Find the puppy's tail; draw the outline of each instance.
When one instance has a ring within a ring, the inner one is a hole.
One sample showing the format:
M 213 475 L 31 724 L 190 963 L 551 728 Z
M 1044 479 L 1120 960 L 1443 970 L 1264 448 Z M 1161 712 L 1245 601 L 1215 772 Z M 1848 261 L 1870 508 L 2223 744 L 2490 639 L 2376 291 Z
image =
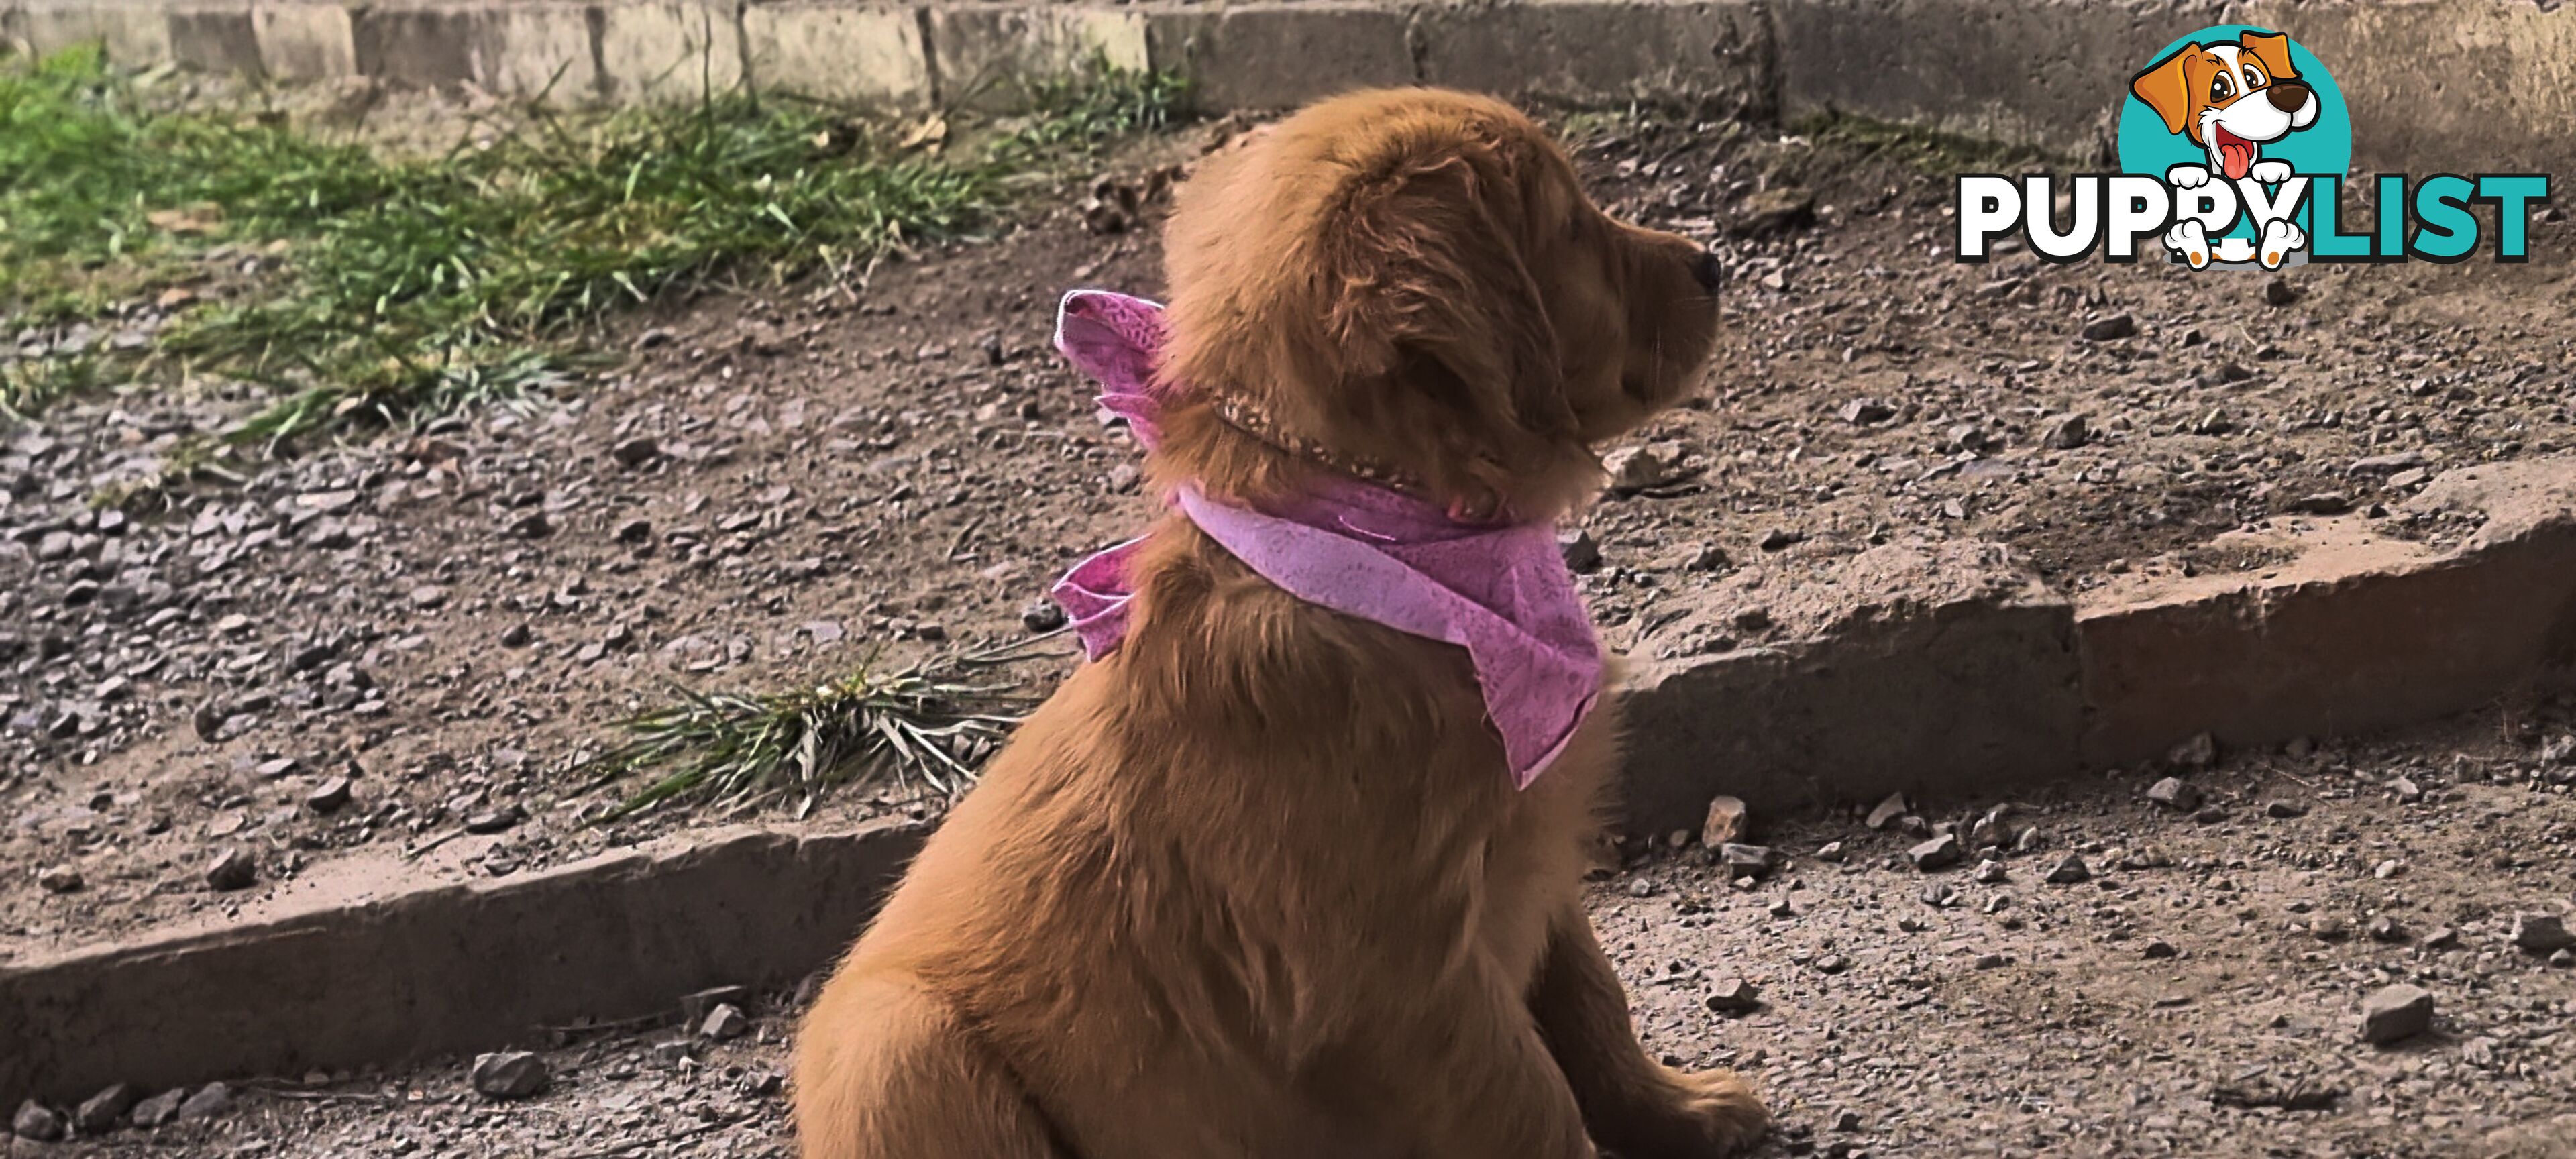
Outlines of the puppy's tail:
M 905 978 L 843 974 L 826 987 L 802 1025 L 793 1066 L 794 1110 L 802 1159 L 1079 1159 L 1010 1068 L 947 1003 Z

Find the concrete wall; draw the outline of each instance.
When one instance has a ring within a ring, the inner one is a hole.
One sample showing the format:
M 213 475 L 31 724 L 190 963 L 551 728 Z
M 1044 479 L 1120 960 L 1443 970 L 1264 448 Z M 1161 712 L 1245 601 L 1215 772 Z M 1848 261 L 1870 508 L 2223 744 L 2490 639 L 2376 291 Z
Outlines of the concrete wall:
M 104 40 L 113 59 L 313 79 L 361 73 L 408 85 L 460 83 L 577 103 L 679 100 L 743 81 L 814 97 L 909 109 L 946 105 L 1010 107 L 1032 78 L 1059 75 L 1094 57 L 1188 75 L 1207 111 L 1278 108 L 1356 85 L 1434 82 L 1565 104 L 1682 103 L 1720 112 L 1795 116 L 1831 110 L 1915 123 L 2087 157 L 2103 156 L 2128 75 L 2164 41 L 2207 24 L 2242 21 L 2283 28 L 2322 55 L 2354 106 L 2357 165 L 2371 169 L 2477 172 L 2576 169 L 2576 11 L 2519 0 L 1892 0 L 1515 0 L 1470 4 L 1313 0 L 893 4 L 839 0 L 0 0 L 0 33 L 41 50 Z

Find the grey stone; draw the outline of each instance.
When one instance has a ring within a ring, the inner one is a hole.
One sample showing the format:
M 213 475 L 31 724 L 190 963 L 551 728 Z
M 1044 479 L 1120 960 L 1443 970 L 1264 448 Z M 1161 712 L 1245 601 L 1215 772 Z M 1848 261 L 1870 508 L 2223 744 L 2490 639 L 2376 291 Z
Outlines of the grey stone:
M 749 1018 L 738 1008 L 730 1004 L 722 1004 L 715 1007 L 698 1026 L 700 1034 L 713 1041 L 728 1041 L 741 1036 L 749 1030 L 751 1025 Z
M 1769 871 L 1775 863 L 1774 851 L 1768 847 L 1738 843 L 1727 843 L 1720 848 L 1719 859 L 1731 877 L 1757 877 Z
M 48 866 L 38 872 L 37 881 L 40 887 L 49 893 L 64 894 L 77 892 L 85 887 L 85 877 L 75 868 L 68 865 Z
M 178 1105 L 175 1116 L 176 1121 L 185 1121 L 209 1118 L 222 1113 L 229 1107 L 231 1091 L 225 1083 L 217 1082 L 208 1084 L 189 1095 Z
M 701 990 L 680 997 L 680 1005 L 683 1022 L 690 1025 L 701 1024 L 717 1007 L 729 1005 L 748 1011 L 753 1005 L 752 993 L 748 988 L 737 985 L 726 985 Z
M 232 891 L 247 888 L 256 882 L 258 875 L 256 861 L 245 851 L 236 847 L 223 850 L 205 872 L 205 879 L 210 886 L 219 891 Z
M 98 1092 L 78 1105 L 73 1113 L 73 1124 L 83 1135 L 98 1135 L 114 1129 L 136 1102 L 135 1090 L 126 1083 L 116 1083 Z
M 1952 834 L 1943 834 L 1916 845 L 1908 850 L 1907 857 L 1918 870 L 1932 871 L 1956 864 L 1963 856 L 1959 840 Z
M 2199 790 L 2178 778 L 2168 777 L 2155 783 L 2147 792 L 2148 800 L 2178 812 L 2190 812 L 2197 809 L 2202 799 Z
M 1739 1015 L 1753 1012 L 1760 1007 L 1758 986 L 1740 978 L 1730 978 L 1718 982 L 1711 990 L 1705 1000 L 1706 1006 L 1711 1012 L 1728 1015 Z
M 2054 884 L 2072 884 L 2084 882 L 2091 878 L 2091 872 L 2080 856 L 2070 853 L 2053 867 L 2046 876 L 2047 881 Z
M 2081 336 L 2086 340 L 2099 342 L 2123 339 L 2135 336 L 2138 330 L 2134 317 L 2126 312 L 2100 318 L 2087 323 L 2081 330 Z
M 178 1111 L 188 1092 L 183 1088 L 174 1088 L 138 1102 L 132 1109 L 131 1121 L 134 1126 L 142 1128 L 152 1128 L 160 1126 L 176 1118 Z
M 1909 804 L 1902 792 L 1892 794 L 1873 808 L 1866 818 L 1865 824 L 1873 831 L 1883 830 L 1896 819 L 1909 811 Z
M 20 1106 L 13 1117 L 12 1128 L 15 1134 L 22 1138 L 40 1142 L 54 1142 L 63 1139 L 66 1133 L 66 1125 L 63 1117 L 59 1112 L 30 1100 Z
M 2559 916 L 2542 913 L 2517 913 L 2510 934 L 2517 947 L 2534 954 L 2545 955 L 2576 946 L 2576 932 L 2569 931 Z
M 2364 1041 L 2373 1045 L 2388 1045 L 2419 1034 L 2430 1028 L 2435 1010 L 2435 998 L 2430 992 L 2409 983 L 2386 986 L 2372 994 L 2363 1002 L 2361 1036 Z
M 498 1100 L 524 1099 L 543 1092 L 551 1083 L 551 1071 L 543 1058 L 530 1052 L 515 1051 L 489 1053 L 478 1056 L 470 1070 L 473 1089 L 487 1098 Z

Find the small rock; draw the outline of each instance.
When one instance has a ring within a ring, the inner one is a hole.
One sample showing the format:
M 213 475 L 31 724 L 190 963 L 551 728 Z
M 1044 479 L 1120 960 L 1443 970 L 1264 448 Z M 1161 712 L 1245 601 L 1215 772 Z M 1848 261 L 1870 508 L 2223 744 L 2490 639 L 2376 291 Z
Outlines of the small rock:
M 225 849 L 207 869 L 204 876 L 210 886 L 219 891 L 232 891 L 247 888 L 256 882 L 258 874 L 255 860 L 244 850 L 236 847 Z
M 1740 798 L 1721 795 L 1712 798 L 1708 807 L 1702 831 L 1703 846 L 1714 849 L 1738 841 L 1747 833 L 1747 806 Z
M 465 831 L 470 834 L 486 835 L 504 832 L 516 826 L 523 817 L 516 806 L 504 809 L 479 812 L 469 816 L 464 823 Z
M 2407 984 L 2397 984 L 2385 987 L 2371 994 L 2363 1003 L 2361 1035 L 2364 1042 L 2374 1045 L 2388 1045 L 2419 1034 L 2430 1028 L 2435 1010 L 2435 996 L 2422 988 Z
M 2401 943 L 2407 940 L 2407 934 L 2402 925 L 2390 916 L 2383 915 L 2371 922 L 2367 929 L 2369 936 L 2376 941 L 2390 944 Z
M 677 1066 L 694 1058 L 694 1049 L 692 1043 L 685 1039 L 676 1039 L 656 1043 L 652 1048 L 652 1054 L 657 1063 L 667 1066 Z
M 2350 495 L 2338 492 L 2320 492 L 2301 497 L 2290 503 L 2288 509 L 2293 512 L 2323 516 L 2340 515 L 2350 510 L 2353 504 Z
M 1729 842 L 1721 847 L 1719 853 L 1720 860 L 1731 878 L 1758 877 L 1769 871 L 1775 862 L 1774 852 L 1767 847 Z
M 2439 926 L 2428 932 L 2422 940 L 2422 944 L 2426 949 L 2443 950 L 2454 948 L 2459 944 L 2459 934 L 2456 929 L 2446 926 Z
M 2576 933 L 2568 930 L 2559 915 L 2535 913 L 2516 913 L 2511 931 L 2511 939 L 2518 948 L 2533 954 L 2546 955 L 2576 946 Z
M 635 436 L 617 443 L 611 450 L 611 456 L 618 464 L 629 469 L 641 468 L 660 458 L 662 453 L 657 440 L 648 436 Z
M 137 1100 L 131 1085 L 118 1082 L 98 1092 L 78 1105 L 72 1116 L 73 1126 L 84 1135 L 99 1135 L 115 1129 Z
M 551 1081 L 550 1069 L 541 1057 L 529 1052 L 496 1052 L 477 1056 L 471 1071 L 472 1088 L 488 1099 L 511 1100 L 531 1097 L 547 1089 Z
M 351 783 L 347 777 L 335 776 L 324 781 L 307 794 L 305 801 L 306 806 L 317 814 L 329 815 L 346 806 L 351 800 Z
M 730 985 L 709 988 L 682 996 L 680 1003 L 683 1022 L 692 1025 L 701 1024 L 719 1006 L 729 1005 L 746 1010 L 753 1004 L 751 991 L 743 986 Z
M 61 1114 L 30 1099 L 23 1103 L 13 1116 L 12 1129 L 21 1138 L 41 1142 L 54 1142 L 62 1140 L 66 1133 L 66 1124 Z
M 1779 551 L 1804 541 L 1806 537 L 1804 533 L 1792 530 L 1775 528 L 1765 534 L 1759 544 L 1760 550 L 1774 552 Z
M 2305 816 L 2307 812 L 2306 807 L 2295 802 L 2279 799 L 2275 799 L 2266 804 L 2265 811 L 2268 816 L 2278 819 L 2293 819 Z
M 1743 236 L 1762 236 L 1811 224 L 1815 219 L 1815 196 L 1812 190 L 1794 186 L 1776 186 L 1746 194 L 1737 206 L 1729 224 L 1732 231 Z
M 1759 1008 L 1759 990 L 1754 984 L 1739 978 L 1731 978 L 1717 982 L 1703 1002 L 1711 1012 L 1728 1015 L 1739 1015 L 1753 1012 Z
M 698 1026 L 701 1036 L 714 1041 L 727 1041 L 741 1036 L 750 1029 L 750 1020 L 741 1010 L 730 1004 L 723 1004 L 715 1007 Z
M 2134 317 L 2127 313 L 2119 313 L 2096 319 L 2086 324 L 2081 331 L 2081 337 L 2089 341 L 2102 342 L 2118 340 L 2136 336 L 2138 329 Z
M 209 1118 L 221 1113 L 229 1107 L 231 1090 L 225 1083 L 217 1082 L 209 1084 L 186 1097 L 178 1106 L 174 1117 L 177 1122 Z
M 2217 761 L 2217 749 L 2213 735 L 2204 731 L 2174 748 L 2168 755 L 2168 763 L 2179 767 L 2197 769 L 2210 767 Z
M 1936 909 L 1947 908 L 1957 903 L 1959 899 L 1958 891 L 1948 883 L 1936 881 L 1925 886 L 1919 894 L 1919 899 L 1926 905 Z
M 2339 943 L 2349 939 L 2351 933 L 2350 924 L 2340 916 L 2329 914 L 2318 914 L 2308 921 L 2308 932 L 2320 941 Z
M 1981 971 L 2001 968 L 2009 964 L 2009 959 L 2006 955 L 1999 953 L 1987 953 L 1980 956 L 1973 961 L 1974 968 Z
M 1871 810 L 1865 821 L 1866 826 L 1873 831 L 1882 831 L 1891 823 L 1909 811 L 1909 804 L 1901 792 L 1890 795 Z
M 1563 558 L 1569 569 L 1578 573 L 1589 573 L 1599 569 L 1603 561 L 1598 544 L 1587 531 L 1559 531 L 1558 544 Z
M 552 535 L 555 529 L 550 518 L 543 510 L 528 513 L 513 520 L 507 527 L 509 534 L 522 539 L 539 539 Z
M 1829 862 L 1841 862 L 1846 855 L 1846 847 L 1842 841 L 1832 841 L 1818 847 L 1816 855 L 1819 859 Z
M 525 623 L 517 623 L 506 629 L 499 638 L 499 643 L 506 648 L 518 648 L 526 646 L 532 639 L 532 629 Z
M 1650 879 L 1642 877 L 1630 879 L 1627 889 L 1628 896 L 1638 899 L 1652 898 L 1658 889 L 1656 883 Z
M 1633 492 L 1655 487 L 1671 481 L 1679 466 L 1679 446 L 1652 445 L 1616 448 L 1602 457 L 1602 464 L 1609 475 L 1611 489 L 1621 492 Z
M 2150 801 L 2178 812 L 2189 812 L 2195 810 L 2201 802 L 2201 794 L 2196 788 L 2174 777 L 2166 777 L 2149 788 L 2146 795 Z
M 1681 566 L 1684 571 L 1703 572 L 1721 570 L 1731 565 L 1731 560 L 1724 550 L 1712 544 L 1702 542 L 1693 544 L 1681 555 Z
M 40 870 L 37 876 L 38 885 L 48 893 L 65 894 L 77 892 L 85 888 L 85 879 L 77 869 L 68 865 L 53 865 Z
M 2425 794 L 2418 784 L 2406 777 L 2400 776 L 2390 781 L 2389 789 L 2399 802 L 2407 804 L 2419 803 Z
M 1897 411 L 1888 405 L 1875 399 L 1856 399 L 1846 403 L 1837 413 L 1843 421 L 1855 425 L 1866 426 L 1893 418 Z
M 1864 1119 L 1858 1112 L 1845 1110 L 1837 1116 L 1834 1129 L 1840 1132 L 1858 1132 L 1864 1129 Z
M 2170 943 L 2161 939 L 2155 939 L 2148 942 L 2141 953 L 2143 957 L 2150 960 L 2170 959 L 2178 956 L 2179 950 Z
M 2071 450 L 2083 447 L 2090 441 L 2091 434 L 2088 417 L 2080 414 L 2071 414 L 2062 417 L 2052 424 L 2043 435 L 2043 447 L 2054 450 Z
M 177 1115 L 178 1111 L 188 1092 L 183 1088 L 176 1088 L 140 1101 L 133 1107 L 130 1118 L 133 1125 L 140 1128 L 155 1128 L 172 1121 Z
M 1047 633 L 1063 628 L 1068 621 L 1065 611 L 1051 599 L 1040 597 L 1027 602 L 1020 611 L 1020 619 L 1026 629 L 1033 633 Z
M 1814 962 L 1814 968 L 1820 972 L 1829 975 L 1834 975 L 1843 972 L 1848 966 L 1847 960 L 1838 954 L 1829 954 Z
M 2276 307 L 2286 306 L 2297 302 L 2304 295 L 2285 279 L 2275 277 L 2266 283 L 2263 293 L 2264 299 L 2268 305 Z
M 2091 878 L 2091 872 L 2080 856 L 2070 853 L 2058 862 L 2048 873 L 2045 880 L 2053 884 L 2072 884 L 2084 882 Z
M 649 542 L 653 535 L 653 526 L 650 520 L 642 518 L 634 518 L 621 523 L 615 532 L 615 537 L 618 542 L 630 545 L 639 545 Z
M 2005 882 L 2008 876 L 2006 869 L 2002 862 L 1990 858 L 1980 862 L 1974 872 L 1974 880 L 1980 883 L 1993 884 Z
M 1963 855 L 1958 838 L 1953 834 L 1943 834 L 1911 847 L 1907 853 L 1908 860 L 1920 871 L 1933 871 L 1955 864 L 1962 859 Z

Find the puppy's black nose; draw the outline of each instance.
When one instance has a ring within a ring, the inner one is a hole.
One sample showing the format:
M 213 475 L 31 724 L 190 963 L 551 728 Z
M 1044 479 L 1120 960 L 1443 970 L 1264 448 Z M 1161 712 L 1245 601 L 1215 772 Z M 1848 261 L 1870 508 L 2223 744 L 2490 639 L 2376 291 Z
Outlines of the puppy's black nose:
M 1704 288 L 1713 291 L 1719 289 L 1723 280 L 1723 272 L 1717 255 L 1712 251 L 1703 250 L 1694 261 L 1692 271 L 1696 281 Z
M 2294 113 L 2306 103 L 2312 93 L 2310 87 L 2294 81 L 2278 81 L 2267 89 L 2267 98 L 2275 108 L 2283 112 Z

